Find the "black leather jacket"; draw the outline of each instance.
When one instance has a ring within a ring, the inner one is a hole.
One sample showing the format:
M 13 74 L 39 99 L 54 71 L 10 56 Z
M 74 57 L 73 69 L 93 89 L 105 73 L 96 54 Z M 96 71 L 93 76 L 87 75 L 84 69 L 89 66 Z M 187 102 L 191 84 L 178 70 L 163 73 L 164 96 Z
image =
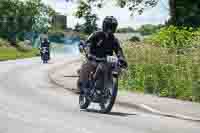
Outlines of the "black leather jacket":
M 41 43 L 41 47 L 45 47 L 50 48 L 50 41 L 42 41 Z
M 123 53 L 123 51 L 117 38 L 113 35 L 106 35 L 106 33 L 102 31 L 98 31 L 90 35 L 86 42 L 86 43 L 89 48 L 89 55 L 96 56 L 98 58 L 105 58 L 107 56 L 112 56 L 114 52 L 117 55 L 123 65 L 123 67 L 127 68 L 128 66 L 127 62 Z
M 96 32 L 90 35 L 87 41 L 86 42 L 86 43 L 89 47 L 89 54 L 90 54 L 99 58 L 103 58 L 109 55 L 112 56 L 115 51 L 115 54 L 119 57 L 125 58 L 124 57 L 123 51 L 117 38 L 116 39 L 114 35 L 107 36 L 104 32 L 100 31 L 99 31 L 97 32 Z

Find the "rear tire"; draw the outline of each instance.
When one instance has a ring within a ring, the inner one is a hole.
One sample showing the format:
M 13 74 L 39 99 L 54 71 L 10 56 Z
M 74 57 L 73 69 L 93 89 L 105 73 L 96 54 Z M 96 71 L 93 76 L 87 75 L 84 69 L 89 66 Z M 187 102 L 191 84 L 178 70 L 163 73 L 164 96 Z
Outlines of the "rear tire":
M 76 93 L 80 94 L 80 79 L 78 77 L 77 84 L 77 92 Z

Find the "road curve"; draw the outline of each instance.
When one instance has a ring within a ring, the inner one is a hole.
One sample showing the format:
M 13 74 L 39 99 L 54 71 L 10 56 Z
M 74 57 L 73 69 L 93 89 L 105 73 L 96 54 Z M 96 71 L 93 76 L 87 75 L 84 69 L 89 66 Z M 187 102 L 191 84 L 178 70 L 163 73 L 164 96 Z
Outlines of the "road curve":
M 200 129 L 200 123 L 198 123 L 153 115 L 126 108 L 115 106 L 112 113 L 108 115 L 91 112 L 80 111 L 78 105 L 78 97 L 69 92 L 50 83 L 48 76 L 48 71 L 57 65 L 62 63 L 64 61 L 71 61 L 76 58 L 69 57 L 65 58 L 54 59 L 50 64 L 44 65 L 41 62 L 39 58 L 26 59 L 22 60 L 2 62 L 0 64 L 0 133 L 100 133 L 104 132 L 106 133 L 110 132 L 119 133 L 199 133 Z

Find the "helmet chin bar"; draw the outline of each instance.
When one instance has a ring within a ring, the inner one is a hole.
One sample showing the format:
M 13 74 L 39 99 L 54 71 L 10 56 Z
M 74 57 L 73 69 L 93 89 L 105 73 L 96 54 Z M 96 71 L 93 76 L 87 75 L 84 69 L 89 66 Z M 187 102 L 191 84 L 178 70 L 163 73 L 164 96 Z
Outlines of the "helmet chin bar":
M 110 29 L 108 29 L 107 32 L 108 33 L 110 34 L 114 32 Z
M 108 29 L 104 31 L 105 33 L 110 34 L 114 34 L 116 32 L 111 29 Z

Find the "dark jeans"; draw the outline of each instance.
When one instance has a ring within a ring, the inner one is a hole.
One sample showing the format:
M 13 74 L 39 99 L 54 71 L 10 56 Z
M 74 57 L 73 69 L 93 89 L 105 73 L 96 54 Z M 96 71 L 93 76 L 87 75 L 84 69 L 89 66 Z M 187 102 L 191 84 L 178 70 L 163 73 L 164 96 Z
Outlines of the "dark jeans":
M 111 80 L 111 65 L 107 63 L 99 63 L 92 61 L 87 61 L 87 62 L 83 64 L 81 69 L 80 72 L 80 89 L 87 88 L 88 88 L 88 83 L 91 72 L 94 74 L 94 80 L 96 80 L 96 84 L 97 88 L 99 88 L 100 89 L 105 87 L 107 81 Z

